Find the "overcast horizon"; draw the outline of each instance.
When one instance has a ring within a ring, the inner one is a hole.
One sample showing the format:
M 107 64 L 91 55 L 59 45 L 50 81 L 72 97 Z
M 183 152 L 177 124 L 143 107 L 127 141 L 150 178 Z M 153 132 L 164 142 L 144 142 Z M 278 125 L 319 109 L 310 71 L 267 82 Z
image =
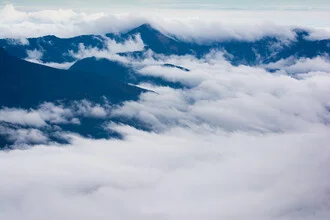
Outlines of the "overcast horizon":
M 24 7 L 31 8 L 35 7 L 40 8 L 44 7 L 51 8 L 65 8 L 69 7 L 79 9 L 84 9 L 88 8 L 95 9 L 104 9 L 104 7 L 116 6 L 131 7 L 152 7 L 178 9 L 211 9 L 215 10 L 224 9 L 264 10 L 266 9 L 279 10 L 330 10 L 330 0 L 313 0 L 315 1 L 307 0 L 303 1 L 293 0 L 290 1 L 280 0 L 270 2 L 263 0 L 255 0 L 251 1 L 239 0 L 227 0 L 223 1 L 209 0 L 188 0 L 184 1 L 164 0 L 123 0 L 119 1 L 115 0 L 110 1 L 106 0 L 87 0 L 83 1 L 73 0 L 69 1 L 61 0 L 45 0 L 47 1 L 33 0 L 28 1 L 22 0 L 1 0 L 1 5 L 12 4 L 18 7 Z

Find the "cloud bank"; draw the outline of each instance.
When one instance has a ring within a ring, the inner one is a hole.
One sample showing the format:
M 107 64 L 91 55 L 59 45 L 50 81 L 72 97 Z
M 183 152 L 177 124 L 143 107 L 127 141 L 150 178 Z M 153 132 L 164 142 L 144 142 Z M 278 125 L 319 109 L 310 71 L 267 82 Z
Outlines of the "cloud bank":
M 286 61 L 272 65 L 281 66 L 280 70 L 270 73 L 262 67 L 233 66 L 224 59 L 222 53 L 214 52 L 200 59 L 189 56 L 174 56 L 153 58 L 152 54 L 144 59 L 130 62 L 142 74 L 154 75 L 185 84 L 187 88 L 179 89 L 149 85 L 155 92 L 143 94 L 138 102 L 127 102 L 120 106 L 109 106 L 81 101 L 69 106 L 61 106 L 47 103 L 36 110 L 4 109 L 0 111 L 0 120 L 15 124 L 30 124 L 36 128 L 6 131 L 21 138 L 16 141 L 17 150 L 0 153 L 0 217 L 4 219 L 66 219 L 163 219 L 219 219 L 302 220 L 326 219 L 330 216 L 329 177 L 328 168 L 330 164 L 329 132 L 330 112 L 330 74 L 329 69 L 320 67 L 329 65 L 329 60 L 321 58 Z M 105 128 L 115 130 L 124 135 L 124 140 L 94 140 L 63 132 L 72 139 L 71 144 L 62 145 L 54 144 L 42 145 L 48 138 L 39 130 L 44 124 L 57 123 L 86 114 L 92 117 L 100 117 L 109 122 Z M 152 127 L 152 132 L 141 131 L 127 125 L 117 124 L 109 120 L 114 115 L 139 120 Z M 189 68 L 189 72 L 163 66 L 165 62 Z M 40 144 L 24 150 L 19 150 L 23 142 Z
M 102 49 L 97 48 L 93 47 L 87 47 L 82 43 L 79 44 L 79 48 L 77 52 L 69 51 L 69 54 L 73 57 L 79 60 L 85 58 L 90 57 L 107 58 L 118 57 L 120 56 L 116 55 L 118 53 L 133 52 L 145 50 L 144 49 L 145 46 L 142 40 L 140 35 L 137 35 L 133 37 L 128 39 L 123 42 L 118 42 L 114 40 L 104 37 L 104 48 Z
M 180 38 L 186 40 L 202 41 L 231 39 L 246 40 L 254 40 L 266 35 L 273 35 L 288 38 L 293 38 L 292 28 L 299 27 L 309 28 L 312 33 L 312 39 L 320 39 L 329 38 L 329 34 L 328 25 L 325 21 L 330 19 L 328 11 L 287 11 L 283 10 L 273 11 L 264 10 L 259 11 L 247 10 L 176 10 L 164 9 L 155 11 L 149 8 L 142 8 L 125 11 L 108 11 L 104 8 L 104 12 L 91 12 L 75 11 L 68 9 L 29 11 L 22 11 L 18 10 L 12 5 L 5 5 L 0 12 L 0 38 L 18 38 L 37 37 L 47 35 L 55 35 L 61 37 L 71 37 L 86 34 L 99 34 L 125 32 L 144 23 L 150 23 L 164 32 L 175 35 Z
M 37 146 L 27 151 L 13 151 L 8 153 L 0 152 L 0 172 L 3 179 L 0 183 L 1 204 L 0 208 L 1 218 L 9 219 L 39 219 L 43 218 L 54 219 L 90 219 L 96 216 L 100 219 L 211 219 L 244 219 L 248 218 L 272 220 L 277 219 L 326 219 L 329 215 L 329 198 L 328 194 L 329 180 L 328 169 L 329 165 L 328 128 L 323 128 L 310 132 L 255 135 L 240 133 L 229 134 L 218 132 L 205 134 L 190 132 L 184 129 L 174 129 L 162 134 L 146 133 L 127 127 L 117 127 L 128 135 L 126 141 L 87 140 L 77 137 L 71 146 L 60 147 L 56 146 Z

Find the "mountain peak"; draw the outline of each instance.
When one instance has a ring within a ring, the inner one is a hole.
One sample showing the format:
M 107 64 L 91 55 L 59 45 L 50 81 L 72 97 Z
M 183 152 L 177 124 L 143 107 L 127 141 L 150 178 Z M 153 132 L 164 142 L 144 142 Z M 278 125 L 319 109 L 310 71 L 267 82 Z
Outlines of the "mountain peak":
M 147 33 L 145 34 L 150 33 L 148 34 L 153 33 L 159 33 L 159 31 L 153 27 L 148 23 L 144 23 L 146 24 L 143 24 L 135 28 L 128 32 L 128 34 L 143 33 Z

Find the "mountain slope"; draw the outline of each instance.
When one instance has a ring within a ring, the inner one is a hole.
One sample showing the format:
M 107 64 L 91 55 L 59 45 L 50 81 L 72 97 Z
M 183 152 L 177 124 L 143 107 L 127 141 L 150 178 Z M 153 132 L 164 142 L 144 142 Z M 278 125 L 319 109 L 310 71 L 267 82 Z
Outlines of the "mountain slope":
M 78 61 L 72 65 L 69 69 L 71 71 L 79 71 L 92 72 L 97 69 L 98 74 L 109 76 L 116 80 L 127 83 L 127 82 L 132 83 L 134 82 L 134 74 L 131 74 L 132 70 L 128 67 L 127 67 L 120 63 L 119 62 L 111 61 L 105 58 L 100 58 L 90 57 Z
M 187 42 L 172 36 L 167 35 L 154 28 L 148 24 L 144 24 L 126 33 L 116 34 L 106 34 L 106 37 L 98 35 L 85 35 L 72 38 L 58 38 L 54 36 L 48 36 L 37 38 L 29 38 L 25 44 L 15 42 L 11 39 L 0 39 L 0 46 L 6 49 L 10 54 L 23 59 L 28 56 L 27 51 L 31 51 L 38 50 L 44 55 L 39 59 L 44 62 L 54 62 L 59 63 L 76 61 L 69 51 L 75 52 L 79 51 L 79 45 L 82 44 L 87 48 L 108 49 L 107 40 L 114 40 L 118 43 L 122 43 L 133 38 L 134 36 L 139 35 L 146 46 L 144 51 L 149 49 L 159 54 L 168 55 L 193 55 L 199 58 L 203 56 L 212 50 L 217 50 L 224 51 L 226 55 L 226 59 L 235 65 L 245 64 L 246 65 L 255 65 L 275 62 L 290 57 L 313 58 L 319 55 L 326 55 L 330 56 L 330 39 L 324 40 L 312 40 L 308 39 L 309 32 L 298 29 L 292 30 L 296 33 L 296 38 L 290 41 L 284 40 L 274 36 L 265 36 L 260 39 L 252 41 L 237 40 L 233 39 L 211 42 L 205 45 L 194 42 Z M 143 57 L 143 52 L 134 52 L 129 54 L 139 58 Z
M 124 66 L 123 64 L 104 58 L 89 57 L 78 61 L 70 67 L 69 71 L 81 71 L 92 72 L 97 69 L 99 75 L 100 74 L 106 76 L 110 76 L 114 79 L 122 82 L 131 84 L 150 83 L 156 85 L 172 87 L 173 88 L 183 88 L 183 84 L 182 86 L 181 83 L 168 81 L 165 79 L 158 77 L 143 75 L 139 74 L 132 68 L 128 66 Z M 188 69 L 170 64 L 165 64 L 162 66 L 169 68 L 175 68 L 179 69 L 183 71 L 189 71 Z
M 144 24 L 132 30 L 127 33 L 122 35 L 123 38 L 128 38 L 135 35 L 139 34 L 144 43 L 147 47 L 147 48 L 152 50 L 157 53 L 168 55 L 174 54 L 177 55 L 181 55 L 190 54 L 192 53 L 191 46 L 187 43 L 180 41 L 165 35 L 148 24 Z
M 137 98 L 144 90 L 137 87 L 131 86 L 115 80 L 109 75 L 105 75 L 94 73 L 78 71 L 70 71 L 60 70 L 28 62 L 14 57 L 8 54 L 2 49 L 0 49 L 0 106 L 13 107 L 20 107 L 29 108 L 34 107 L 43 102 L 52 102 L 58 100 L 64 100 L 68 101 L 84 99 L 97 102 L 104 96 L 112 103 L 118 103 L 123 101 Z

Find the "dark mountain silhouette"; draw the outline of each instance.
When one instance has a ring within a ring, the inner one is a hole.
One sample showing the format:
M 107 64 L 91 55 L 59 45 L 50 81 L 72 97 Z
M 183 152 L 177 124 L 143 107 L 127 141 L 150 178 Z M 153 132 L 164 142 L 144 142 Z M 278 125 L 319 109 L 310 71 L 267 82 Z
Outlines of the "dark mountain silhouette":
M 166 35 L 155 29 L 150 25 L 148 24 L 144 24 L 132 30 L 127 33 L 122 35 L 123 38 L 126 39 L 130 37 L 130 36 L 134 36 L 138 34 L 142 37 L 141 38 L 146 46 L 146 49 L 150 49 L 157 53 L 168 55 L 174 54 L 177 55 L 181 55 L 190 54 L 193 52 L 190 47 L 188 43 L 183 42 L 171 37 Z
M 149 49 L 159 54 L 170 55 L 193 55 L 200 58 L 212 50 L 219 50 L 226 51 L 226 57 L 232 64 L 237 65 L 243 64 L 252 65 L 273 62 L 290 57 L 290 56 L 312 58 L 322 54 L 330 55 L 330 40 L 310 40 L 306 38 L 309 34 L 307 31 L 295 29 L 296 39 L 288 43 L 283 43 L 281 39 L 273 36 L 266 36 L 258 40 L 253 41 L 231 40 L 226 40 L 214 42 L 206 45 L 183 41 L 173 36 L 167 35 L 159 31 L 148 24 L 144 24 L 126 33 L 118 34 L 107 34 L 106 37 L 120 42 L 130 39 L 139 34 L 145 45 L 145 50 Z M 72 38 L 58 38 L 54 36 L 49 36 L 28 39 L 29 43 L 28 45 L 13 44 L 11 39 L 0 39 L 0 47 L 4 48 L 11 54 L 20 58 L 27 58 L 27 50 L 38 50 L 43 53 L 42 62 L 55 62 L 59 63 L 76 61 L 68 51 L 78 52 L 80 43 L 88 47 L 94 47 L 100 49 L 106 49 L 105 43 L 106 39 L 99 35 L 85 35 Z M 131 52 L 133 53 L 120 54 L 143 58 L 143 52 Z
M 104 75 L 111 76 L 111 78 L 124 83 L 136 84 L 145 83 L 151 83 L 155 85 L 168 86 L 174 88 L 182 88 L 184 87 L 181 83 L 177 82 L 171 82 L 159 77 L 148 76 L 139 74 L 134 69 L 129 66 L 125 66 L 121 63 L 109 60 L 105 58 L 100 58 L 90 57 L 78 61 L 70 67 L 69 71 L 79 71 L 92 72 L 97 70 L 98 74 Z M 171 68 L 175 68 L 180 69 L 184 71 L 189 71 L 188 69 L 178 66 L 171 64 L 165 64 L 166 67 Z
M 74 100 L 87 99 L 93 101 L 99 101 L 104 95 L 111 103 L 118 103 L 126 100 L 137 99 L 140 93 L 145 90 L 125 84 L 114 79 L 109 75 L 88 72 L 78 71 L 72 71 L 60 70 L 24 61 L 10 55 L 2 49 L 0 49 L 0 106 L 29 108 L 34 107 L 43 102 L 52 102 L 58 100 L 65 100 L 69 101 Z
M 9 55 L 6 51 L 0 48 L 0 107 L 18 107 L 27 109 L 36 107 L 43 102 L 51 102 L 62 101 L 61 103 L 69 104 L 72 101 L 86 99 L 92 102 L 100 103 L 104 101 L 105 96 L 110 103 L 117 104 L 127 100 L 137 100 L 140 94 L 146 90 L 126 84 L 117 80 L 110 74 L 94 73 L 86 71 L 71 70 L 73 71 L 60 70 L 28 62 Z M 96 138 L 121 137 L 115 132 L 104 131 L 102 126 L 103 120 L 92 118 L 81 118 L 81 124 L 77 125 L 73 124 L 67 124 L 59 125 L 59 127 L 67 131 L 75 132 L 81 135 Z M 8 140 L 6 134 L 1 132 L 2 126 L 11 127 L 17 130 L 19 127 L 0 122 L 0 148 L 13 143 L 11 140 Z M 55 131 L 48 127 L 45 131 L 51 140 L 56 142 L 63 141 L 54 135 Z M 125 69 L 117 69 L 120 71 L 125 71 Z M 115 119 L 118 123 L 120 119 Z
M 71 38 L 59 38 L 52 35 L 36 38 L 29 38 L 28 41 L 29 43 L 27 45 L 23 45 L 15 43 L 12 39 L 0 39 L 0 47 L 5 48 L 10 54 L 19 58 L 24 59 L 28 56 L 27 51 L 30 50 L 36 50 L 40 51 L 43 55 L 41 59 L 44 62 L 54 62 L 58 63 L 71 62 L 75 61 L 75 57 L 74 59 L 68 51 L 77 52 L 79 48 L 79 44 L 81 43 L 89 47 L 93 47 L 101 49 L 104 47 L 104 38 L 98 35 L 84 35 Z
M 155 51 L 154 59 L 158 59 L 159 55 L 191 55 L 201 58 L 212 50 L 224 51 L 226 59 L 234 65 L 255 65 L 273 62 L 290 57 L 303 58 L 312 58 L 319 55 L 330 56 L 330 39 L 324 40 L 308 40 L 309 33 L 305 30 L 295 29 L 296 38 L 288 43 L 274 36 L 267 36 L 254 41 L 227 40 L 210 43 L 206 45 L 190 42 L 186 42 L 175 37 L 165 34 L 148 24 L 144 24 L 126 33 L 116 34 L 109 34 L 105 36 L 95 35 L 86 35 L 69 38 L 59 38 L 55 36 L 47 36 L 35 38 L 29 38 L 25 44 L 20 43 L 12 39 L 0 39 L 0 107 L 19 107 L 27 109 L 36 107 L 43 102 L 53 102 L 60 101 L 65 104 L 75 101 L 85 99 L 97 103 L 103 102 L 105 96 L 110 103 L 117 104 L 127 100 L 137 100 L 140 94 L 146 90 L 128 84 L 149 83 L 176 88 L 185 87 L 179 83 L 168 81 L 159 77 L 145 76 L 137 73 L 135 69 L 117 62 L 93 57 L 78 60 L 71 54 L 78 52 L 81 44 L 88 48 L 107 49 L 106 40 L 111 39 L 121 43 L 131 39 L 139 34 L 145 45 L 144 51 L 120 53 L 121 56 L 128 56 L 143 60 L 148 55 L 147 50 Z M 81 125 L 73 124 L 58 125 L 65 131 L 71 131 L 87 137 L 98 138 L 120 137 L 119 133 L 103 130 L 104 121 L 100 119 L 81 117 Z M 37 50 L 42 53 L 41 61 L 58 63 L 71 62 L 76 62 L 69 70 L 60 70 L 28 62 L 20 59 L 26 59 L 29 51 Z M 14 129 L 21 128 L 17 125 L 1 123 L 0 126 L 0 148 L 13 143 L 1 131 L 4 126 Z M 111 121 L 129 124 L 140 129 L 148 129 L 148 126 L 137 121 L 120 118 L 110 118 Z M 45 132 L 52 141 L 61 142 L 66 142 L 57 136 L 52 128 L 47 128 Z M 188 69 L 168 63 L 163 65 L 168 68 L 175 68 L 184 71 L 191 71 Z
M 71 66 L 69 70 L 72 71 L 77 71 L 94 72 L 96 69 L 98 73 L 99 74 L 107 76 L 111 76 L 115 80 L 127 83 L 134 83 L 135 81 L 135 74 L 131 73 L 134 71 L 128 66 L 125 66 L 119 62 L 111 61 L 110 60 L 105 58 L 100 58 L 90 57 L 78 61 Z

